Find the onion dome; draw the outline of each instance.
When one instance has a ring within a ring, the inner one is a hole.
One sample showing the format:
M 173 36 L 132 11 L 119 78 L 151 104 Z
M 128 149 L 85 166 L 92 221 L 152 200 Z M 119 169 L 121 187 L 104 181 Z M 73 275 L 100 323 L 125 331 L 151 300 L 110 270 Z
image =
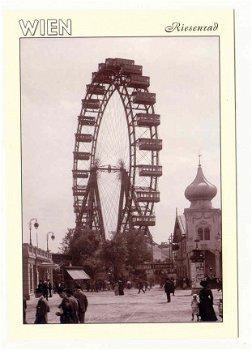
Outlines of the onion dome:
M 211 200 L 215 197 L 217 193 L 217 189 L 215 185 L 211 184 L 205 177 L 202 170 L 201 165 L 202 164 L 199 164 L 197 174 L 193 182 L 188 186 L 187 187 L 185 191 L 185 196 L 191 203 L 191 208 L 212 208 L 212 205 Z

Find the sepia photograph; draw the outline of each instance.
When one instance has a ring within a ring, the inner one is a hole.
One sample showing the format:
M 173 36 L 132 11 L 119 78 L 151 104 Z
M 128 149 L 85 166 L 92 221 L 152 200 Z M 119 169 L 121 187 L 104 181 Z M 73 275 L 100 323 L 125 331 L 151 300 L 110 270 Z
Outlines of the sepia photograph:
M 220 37 L 216 35 L 170 36 L 62 37 L 24 37 L 20 39 L 19 51 L 20 67 L 20 101 L 22 216 L 22 256 L 23 324 L 51 324 L 74 323 L 99 324 L 132 323 L 184 323 L 211 322 L 222 323 L 225 319 L 225 291 L 222 287 L 222 229 L 221 124 Z

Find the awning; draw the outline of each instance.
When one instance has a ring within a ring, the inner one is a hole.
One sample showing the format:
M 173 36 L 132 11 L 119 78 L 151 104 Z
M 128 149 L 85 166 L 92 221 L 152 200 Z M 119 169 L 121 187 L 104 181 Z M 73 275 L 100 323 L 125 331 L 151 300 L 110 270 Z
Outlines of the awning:
M 90 279 L 90 277 L 83 271 L 85 270 L 70 269 L 66 269 L 67 273 L 70 275 L 73 280 L 77 280 Z

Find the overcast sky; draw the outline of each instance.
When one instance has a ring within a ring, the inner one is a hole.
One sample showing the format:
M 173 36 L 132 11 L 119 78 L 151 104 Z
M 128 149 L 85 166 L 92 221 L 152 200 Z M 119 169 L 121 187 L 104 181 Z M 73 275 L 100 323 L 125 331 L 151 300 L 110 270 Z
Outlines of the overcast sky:
M 161 115 L 161 124 L 159 128 L 159 137 L 163 139 L 163 149 L 160 153 L 160 162 L 163 167 L 163 175 L 159 181 L 159 189 L 161 193 L 161 201 L 155 206 L 156 226 L 151 229 L 154 241 L 158 243 L 167 240 L 174 227 L 176 207 L 180 215 L 190 204 L 184 196 L 185 188 L 195 179 L 198 163 L 198 153 L 202 154 L 201 163 L 206 178 L 217 187 L 218 193 L 212 202 L 214 207 L 220 208 L 220 166 L 219 93 L 219 45 L 217 37 L 182 37 L 138 38 L 58 38 L 29 38 L 21 39 L 21 106 L 23 189 L 23 222 L 24 242 L 29 242 L 29 220 L 37 217 L 39 224 L 37 232 L 39 247 L 46 249 L 46 233 L 52 231 L 56 237 L 55 242 L 49 241 L 49 248 L 56 253 L 60 243 L 67 229 L 75 226 L 75 218 L 73 210 L 72 181 L 73 154 L 78 115 L 81 109 L 81 100 L 85 95 L 85 86 L 91 82 L 91 73 L 97 71 L 99 63 L 104 62 L 107 57 L 121 57 L 135 60 L 135 64 L 143 65 L 143 75 L 150 76 L 151 83 L 149 91 L 156 93 L 155 112 Z M 34 229 L 32 235 L 33 244 L 36 244 L 36 233 Z

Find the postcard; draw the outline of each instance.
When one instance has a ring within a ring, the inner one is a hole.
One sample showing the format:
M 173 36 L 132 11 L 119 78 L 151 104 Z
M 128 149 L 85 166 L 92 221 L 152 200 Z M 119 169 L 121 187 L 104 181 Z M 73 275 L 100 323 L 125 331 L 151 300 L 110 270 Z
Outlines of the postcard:
M 7 229 L 9 233 L 6 241 L 8 266 L 8 323 L 6 327 L 9 341 L 86 341 L 123 341 L 128 338 L 137 342 L 234 339 L 238 337 L 238 292 L 236 153 L 234 22 L 234 9 L 216 10 L 86 10 L 77 11 L 6 11 L 4 15 L 6 108 L 5 113 L 5 140 L 7 160 Z

